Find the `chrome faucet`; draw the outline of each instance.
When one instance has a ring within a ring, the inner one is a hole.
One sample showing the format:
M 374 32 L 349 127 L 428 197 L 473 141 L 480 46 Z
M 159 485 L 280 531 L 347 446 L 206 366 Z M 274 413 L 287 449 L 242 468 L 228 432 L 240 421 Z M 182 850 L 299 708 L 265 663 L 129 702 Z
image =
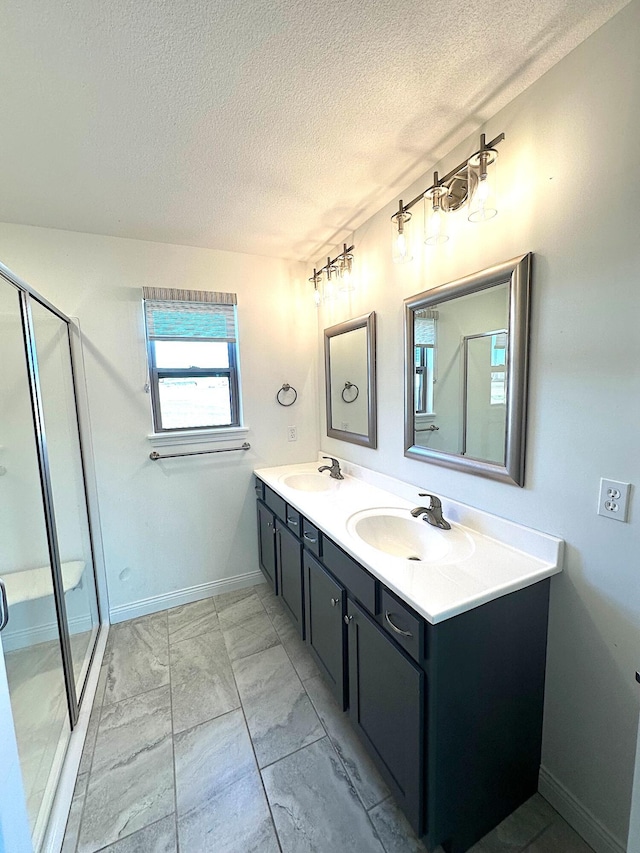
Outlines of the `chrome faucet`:
M 440 499 L 435 496 L 428 493 L 419 493 L 419 496 L 425 496 L 430 498 L 429 507 L 417 507 L 411 510 L 411 515 L 416 518 L 421 514 L 424 521 L 443 530 L 447 530 L 451 528 L 450 524 L 443 518 L 442 511 L 442 505 Z
M 331 460 L 332 463 L 331 466 L 325 465 L 318 468 L 318 472 L 322 472 L 326 470 L 330 471 L 330 477 L 336 479 L 340 480 L 344 479 L 344 478 L 341 472 L 338 460 L 332 457 L 324 456 L 321 458 Z

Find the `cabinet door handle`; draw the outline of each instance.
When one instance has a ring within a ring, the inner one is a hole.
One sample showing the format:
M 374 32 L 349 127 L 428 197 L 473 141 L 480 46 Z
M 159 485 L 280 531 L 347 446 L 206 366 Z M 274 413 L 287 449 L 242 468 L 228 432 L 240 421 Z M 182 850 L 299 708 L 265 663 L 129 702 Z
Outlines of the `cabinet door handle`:
M 353 620 L 353 616 L 351 615 L 344 615 L 344 623 L 348 626 L 351 621 Z
M 306 532 L 304 532 L 303 535 L 304 539 L 314 544 L 317 543 L 317 537 L 314 537 L 310 535 Z
M 394 632 L 400 635 L 405 637 L 412 638 L 413 636 L 412 632 L 402 630 L 395 625 L 390 617 L 390 614 L 388 610 L 385 610 L 385 619 Z
M 273 523 L 271 521 L 267 521 L 267 526 L 268 528 L 272 528 L 273 527 Z
M 287 523 L 293 526 L 298 526 L 298 521 L 297 521 L 292 518 L 287 517 Z
M 339 604 L 340 600 L 339 598 L 333 598 L 333 596 L 330 600 L 333 607 L 337 606 Z
M 0 578 L 0 605 L 1 609 L 0 618 L 0 631 L 2 631 L 6 626 L 9 620 L 9 611 L 6 593 L 5 583 Z

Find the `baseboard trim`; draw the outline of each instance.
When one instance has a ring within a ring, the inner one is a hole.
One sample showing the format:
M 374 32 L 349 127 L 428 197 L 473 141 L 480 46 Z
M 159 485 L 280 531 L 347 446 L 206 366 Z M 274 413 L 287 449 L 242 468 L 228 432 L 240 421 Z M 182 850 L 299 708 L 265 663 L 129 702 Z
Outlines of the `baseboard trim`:
M 584 839 L 597 853 L 626 853 L 626 846 L 614 837 L 595 816 L 545 768 L 541 766 L 539 776 L 539 792 Z
M 3 648 L 7 652 L 50 641 L 59 638 L 59 631 L 58 622 L 18 629 L 14 631 L 7 630 L 3 635 Z M 93 626 L 91 616 L 85 616 L 71 618 L 68 623 L 70 634 L 87 632 L 91 630 Z
M 167 593 L 138 600 L 131 603 L 110 608 L 110 620 L 112 624 L 146 615 L 166 609 L 190 603 L 210 597 L 254 585 L 265 579 L 261 571 L 255 571 L 223 579 L 217 580 Z

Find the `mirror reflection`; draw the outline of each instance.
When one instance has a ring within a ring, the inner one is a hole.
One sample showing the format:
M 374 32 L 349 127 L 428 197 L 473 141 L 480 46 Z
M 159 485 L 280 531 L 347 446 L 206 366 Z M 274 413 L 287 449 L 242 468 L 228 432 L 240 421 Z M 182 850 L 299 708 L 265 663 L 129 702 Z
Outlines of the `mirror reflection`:
M 530 255 L 527 255 L 461 280 L 434 289 L 405 300 L 407 355 L 405 442 L 405 455 L 517 483 L 523 484 L 526 359 Z
M 371 447 L 376 447 L 375 374 L 375 312 L 325 329 L 325 365 L 327 420 L 327 435 Z

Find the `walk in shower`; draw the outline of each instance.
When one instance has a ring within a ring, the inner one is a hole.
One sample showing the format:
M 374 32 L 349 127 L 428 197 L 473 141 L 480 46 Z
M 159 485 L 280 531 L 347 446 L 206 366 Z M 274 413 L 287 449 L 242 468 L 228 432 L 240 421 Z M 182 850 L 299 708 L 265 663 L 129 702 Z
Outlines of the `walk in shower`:
M 5 659 L 11 705 L 34 850 L 41 846 L 69 738 L 75 724 L 100 626 L 94 554 L 89 515 L 83 453 L 80 434 L 74 357 L 78 351 L 77 329 L 69 319 L 0 266 L 0 574 L 3 609 L 1 644 Z

